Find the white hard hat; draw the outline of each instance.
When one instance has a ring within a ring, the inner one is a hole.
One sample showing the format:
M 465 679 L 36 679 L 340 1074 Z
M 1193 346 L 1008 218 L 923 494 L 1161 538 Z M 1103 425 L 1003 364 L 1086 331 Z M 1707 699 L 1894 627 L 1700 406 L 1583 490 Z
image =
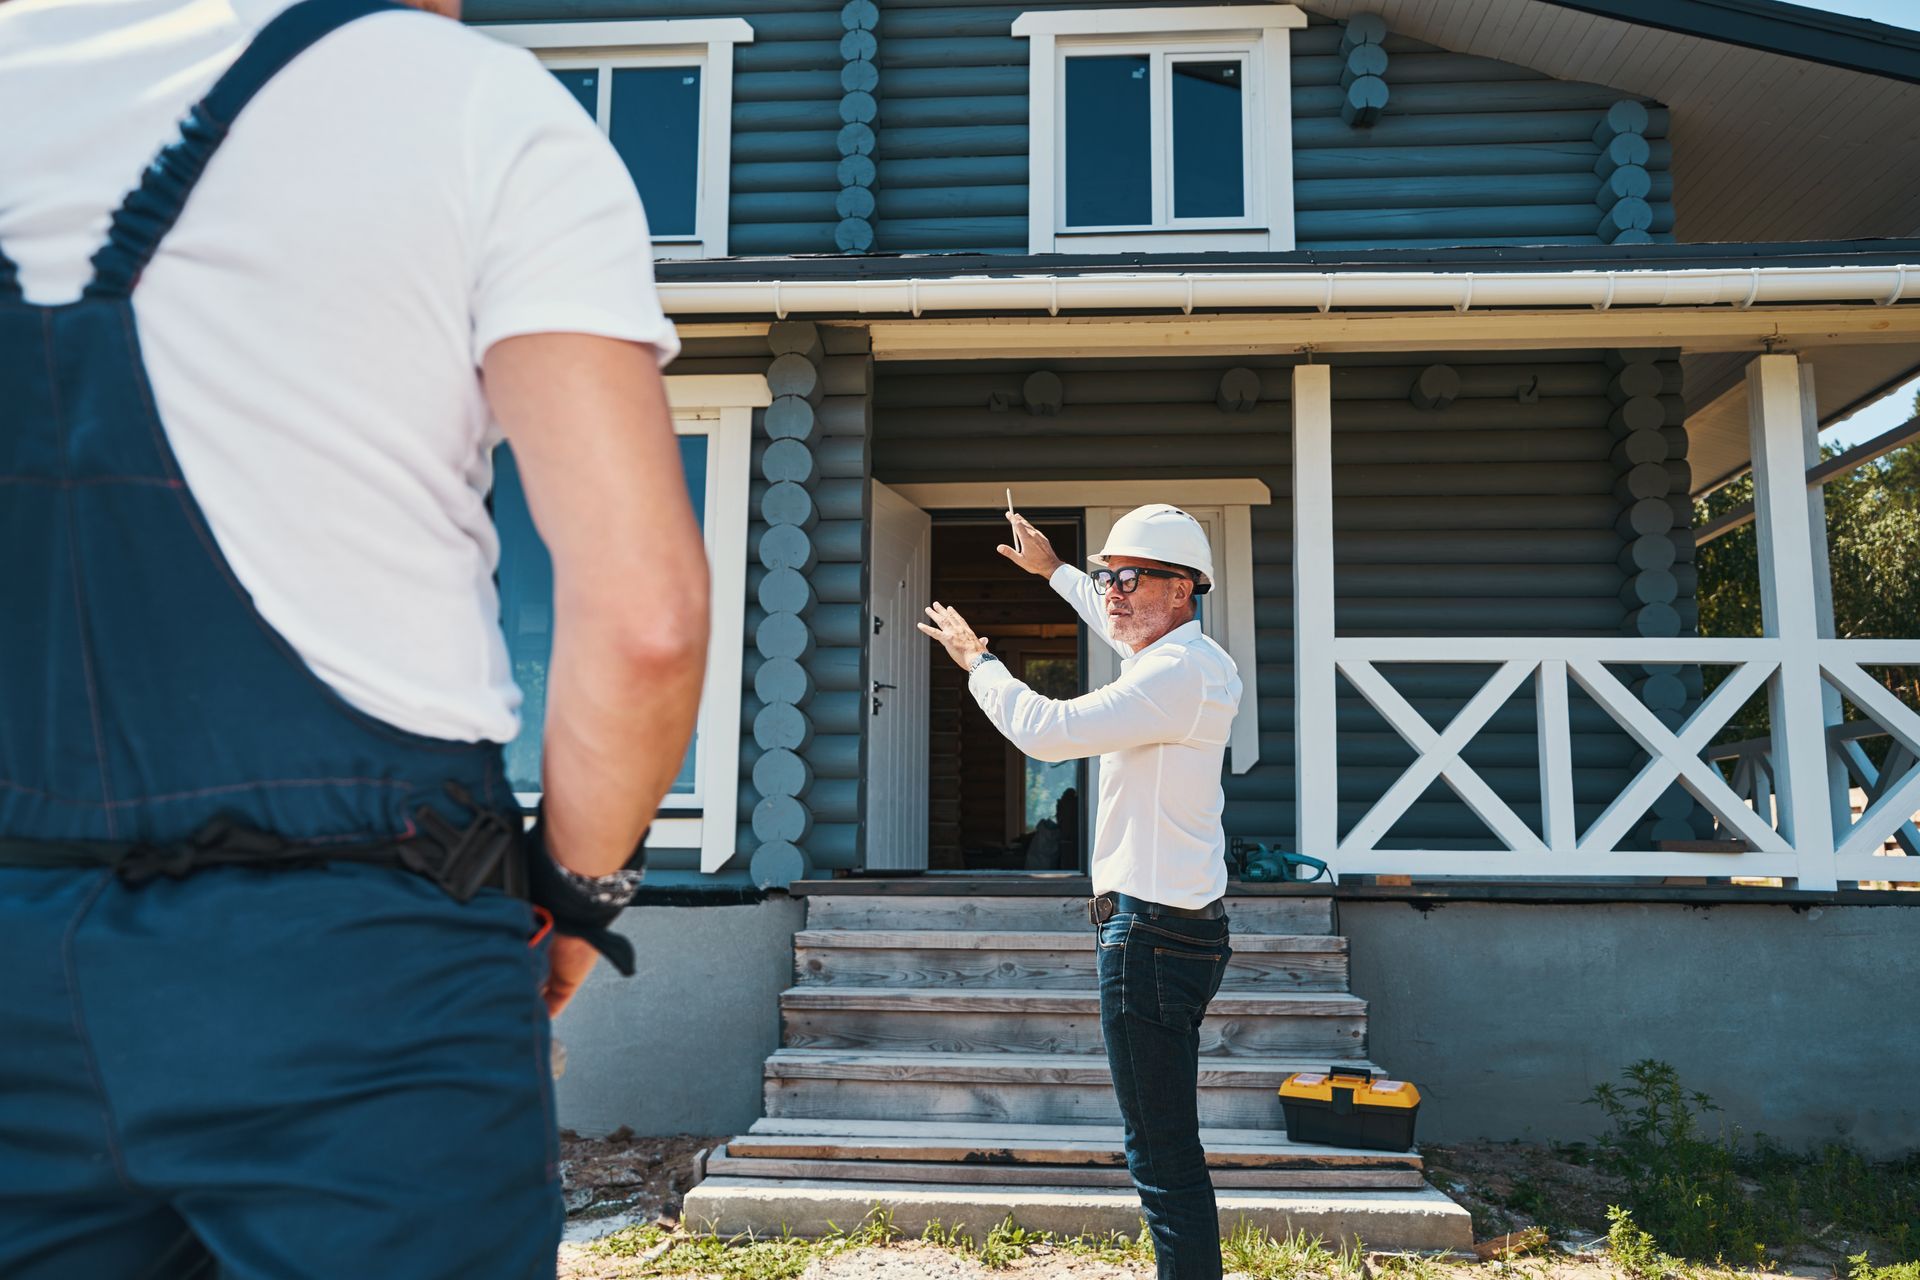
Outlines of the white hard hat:
M 1210 589 L 1213 570 L 1211 548 L 1204 528 L 1196 518 L 1174 506 L 1155 503 L 1136 508 L 1114 522 L 1101 550 L 1089 559 L 1094 565 L 1104 567 L 1108 557 L 1117 555 L 1153 560 L 1194 571 L 1197 579 L 1194 594 L 1203 594 Z

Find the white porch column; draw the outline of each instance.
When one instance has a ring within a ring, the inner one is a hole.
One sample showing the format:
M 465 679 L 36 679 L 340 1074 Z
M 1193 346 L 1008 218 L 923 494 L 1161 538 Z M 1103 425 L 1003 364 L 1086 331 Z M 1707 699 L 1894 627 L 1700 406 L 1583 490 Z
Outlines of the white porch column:
M 1292 390 L 1291 460 L 1295 798 L 1297 851 L 1328 861 L 1336 876 L 1342 871 L 1335 859 L 1338 831 L 1336 750 L 1336 701 L 1330 368 L 1324 365 L 1306 364 L 1295 366 Z
M 1807 486 L 1807 503 L 1814 585 L 1815 621 L 1819 637 L 1824 640 L 1836 639 L 1836 632 L 1823 484 Z M 1825 753 L 1832 828 L 1837 848 L 1853 821 L 1849 801 L 1850 781 L 1839 752 L 1829 743 Z M 1810 472 L 1819 462 L 1819 420 L 1814 369 L 1811 363 L 1802 362 L 1799 369 L 1801 392 L 1801 433 L 1804 465 Z M 1841 692 L 1823 680 L 1821 686 L 1824 725 L 1835 726 L 1845 720 Z
M 1770 681 L 1772 746 L 1780 827 L 1795 848 L 1800 889 L 1836 888 L 1834 811 L 1830 800 L 1825 728 L 1826 714 L 1818 651 L 1822 600 L 1831 634 L 1831 596 L 1818 585 L 1825 579 L 1824 517 L 1818 489 L 1810 498 L 1806 478 L 1809 445 L 1798 356 L 1767 353 L 1752 360 L 1747 375 L 1757 528 L 1757 542 L 1764 635 L 1781 640 L 1782 666 Z

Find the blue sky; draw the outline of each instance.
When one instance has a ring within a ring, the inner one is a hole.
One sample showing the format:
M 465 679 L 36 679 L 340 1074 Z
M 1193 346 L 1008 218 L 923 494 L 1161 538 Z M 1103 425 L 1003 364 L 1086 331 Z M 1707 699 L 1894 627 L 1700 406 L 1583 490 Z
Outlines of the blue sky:
M 1840 447 L 1845 447 L 1900 425 L 1913 416 L 1916 393 L 1920 393 L 1919 378 L 1823 432 L 1823 440 Z M 1801 0 L 1807 7 L 1818 8 L 1912 29 L 1920 29 L 1920 0 L 1811 0 Z
M 1920 29 L 1920 4 L 1913 0 L 1799 0 L 1805 7 L 1823 9 L 1908 28 Z

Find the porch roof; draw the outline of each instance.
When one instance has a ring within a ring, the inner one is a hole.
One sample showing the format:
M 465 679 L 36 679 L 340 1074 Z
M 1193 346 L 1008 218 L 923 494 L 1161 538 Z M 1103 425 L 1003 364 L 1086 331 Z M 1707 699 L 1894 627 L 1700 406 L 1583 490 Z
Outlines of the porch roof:
M 1863 240 L 1825 243 L 1518 247 L 1186 255 L 891 255 L 734 259 L 658 265 L 664 301 L 677 319 L 804 315 L 921 324 L 930 312 L 947 316 L 1212 317 L 1215 322 L 1248 315 L 1440 313 L 1446 324 L 1428 323 L 1428 349 L 1486 345 L 1469 314 L 1553 313 L 1744 312 L 1745 333 L 1694 338 L 1654 336 L 1652 343 L 1682 348 L 1693 473 L 1702 492 L 1743 473 L 1749 464 L 1745 368 L 1753 352 L 1798 342 L 1812 367 L 1822 425 L 1844 417 L 1920 373 L 1920 334 L 1906 324 L 1890 342 L 1879 317 L 1849 333 L 1823 327 L 1808 307 L 1825 303 L 1872 315 L 1879 307 L 1920 302 L 1920 240 Z M 1638 334 L 1573 342 L 1544 323 L 1537 332 L 1539 347 L 1646 345 Z M 1324 340 L 1296 320 L 1268 337 L 1276 353 Z M 1251 334 L 1243 323 L 1220 348 L 1243 350 Z M 1008 345 L 1045 356 L 1031 330 Z M 1188 335 L 1190 349 L 1205 348 L 1205 336 Z M 1072 339 L 1090 336 L 1081 322 Z

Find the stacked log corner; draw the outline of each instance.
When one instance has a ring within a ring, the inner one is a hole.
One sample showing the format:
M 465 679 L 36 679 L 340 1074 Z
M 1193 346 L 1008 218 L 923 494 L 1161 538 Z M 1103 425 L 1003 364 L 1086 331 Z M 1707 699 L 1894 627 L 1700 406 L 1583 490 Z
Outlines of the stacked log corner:
M 1345 25 L 1339 48 L 1342 63 L 1340 82 L 1343 93 L 1340 110 L 1345 122 L 1357 128 L 1371 127 L 1387 106 L 1389 91 L 1385 78 L 1390 60 L 1384 45 L 1388 33 L 1384 20 L 1377 14 L 1361 13 L 1352 16 Z
M 768 380 L 773 399 L 764 416 L 765 441 L 755 443 L 761 481 L 759 563 L 749 574 L 758 607 L 749 612 L 755 651 L 752 696 L 747 700 L 753 745 L 748 751 L 752 830 L 750 875 L 757 886 L 783 888 L 800 878 L 858 865 L 866 709 L 863 661 L 866 609 L 864 557 L 871 360 L 864 330 L 826 330 L 808 322 L 783 322 L 770 326 Z
M 1593 134 L 1593 141 L 1602 149 L 1593 169 L 1600 182 L 1595 201 L 1602 214 L 1596 232 L 1603 243 L 1625 244 L 1648 243 L 1661 238 L 1670 239 L 1671 225 L 1671 208 L 1663 206 L 1659 211 L 1652 202 L 1655 187 L 1648 165 L 1652 152 L 1647 136 L 1651 118 L 1647 108 L 1636 100 L 1622 100 L 1610 106 Z
M 1617 406 L 1610 423 L 1615 442 L 1611 457 L 1618 475 L 1614 493 L 1621 505 L 1615 528 L 1624 541 L 1619 564 L 1626 575 L 1621 592 L 1626 633 L 1637 637 L 1661 638 L 1698 633 L 1690 476 L 1680 396 L 1681 378 L 1676 352 L 1634 348 L 1609 353 L 1608 365 L 1614 370 L 1608 394 Z M 1703 695 L 1700 667 L 1672 664 L 1642 664 L 1629 685 L 1662 723 L 1675 730 L 1684 723 Z M 1658 799 L 1637 834 L 1649 842 L 1692 840 L 1700 833 L 1702 811 L 1688 793 L 1676 785 Z
M 844 33 L 840 41 L 842 99 L 839 108 L 842 125 L 836 142 L 841 157 L 835 173 L 840 187 L 834 208 L 839 218 L 834 235 L 836 247 L 844 253 L 867 253 L 875 247 L 876 130 L 879 75 L 877 28 L 880 14 L 874 0 L 848 0 L 839 15 Z

